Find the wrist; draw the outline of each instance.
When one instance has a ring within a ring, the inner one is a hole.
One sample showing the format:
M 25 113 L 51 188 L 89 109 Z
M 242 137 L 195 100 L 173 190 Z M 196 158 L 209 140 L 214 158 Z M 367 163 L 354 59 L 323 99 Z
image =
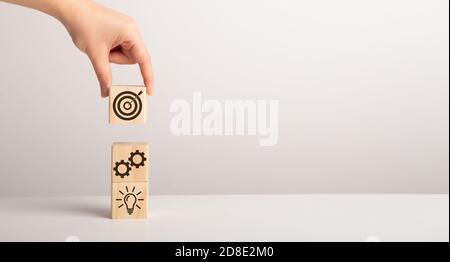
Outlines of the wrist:
M 55 0 L 52 6 L 52 9 L 49 14 L 54 17 L 62 23 L 66 28 L 70 28 L 70 24 L 78 17 L 80 13 L 85 12 L 85 7 L 94 1 L 88 0 Z

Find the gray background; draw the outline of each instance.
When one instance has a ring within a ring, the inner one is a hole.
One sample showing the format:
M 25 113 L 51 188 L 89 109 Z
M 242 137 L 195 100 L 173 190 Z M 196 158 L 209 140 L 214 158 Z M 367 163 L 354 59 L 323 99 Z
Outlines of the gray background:
M 0 3 L 0 123 L 0 196 L 81 195 L 107 195 L 110 187 L 110 146 L 113 141 L 150 141 L 152 160 L 150 190 L 152 194 L 246 193 L 448 193 L 449 177 L 449 74 L 449 8 L 447 0 L 394 1 L 326 0 L 315 1 L 235 0 L 164 0 L 136 1 L 102 1 L 109 6 L 136 18 L 153 57 L 156 79 L 155 96 L 149 99 L 148 123 L 143 126 L 112 126 L 107 123 L 108 99 L 101 99 L 95 77 L 87 57 L 76 49 L 62 26 L 52 18 L 32 10 Z M 175 137 L 169 131 L 169 104 L 176 99 L 191 99 L 192 91 L 201 91 L 205 99 L 280 99 L 280 135 L 278 145 L 266 148 L 258 147 L 258 137 L 247 136 L 239 137 Z M 113 66 L 114 84 L 140 84 L 137 66 Z

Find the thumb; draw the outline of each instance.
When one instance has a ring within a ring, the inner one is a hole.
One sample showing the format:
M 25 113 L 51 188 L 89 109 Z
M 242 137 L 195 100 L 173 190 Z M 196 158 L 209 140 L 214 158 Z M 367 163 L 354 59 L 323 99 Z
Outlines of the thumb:
M 89 56 L 94 69 L 98 79 L 101 91 L 101 97 L 105 97 L 109 95 L 109 88 L 111 85 L 112 80 L 111 67 L 109 61 L 109 57 L 107 52 L 97 52 L 90 55 Z

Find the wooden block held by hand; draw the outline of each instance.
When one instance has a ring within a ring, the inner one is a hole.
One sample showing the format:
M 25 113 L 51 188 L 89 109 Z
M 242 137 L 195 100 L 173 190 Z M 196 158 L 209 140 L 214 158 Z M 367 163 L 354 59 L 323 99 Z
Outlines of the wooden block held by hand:
M 112 219 L 128 219 L 147 218 L 148 199 L 148 186 L 147 182 L 143 182 L 133 183 L 123 182 L 125 183 L 112 183 L 112 201 L 111 203 Z
M 146 88 L 145 86 L 120 86 L 110 86 L 109 103 L 109 122 L 112 124 L 144 124 L 146 120 L 146 111 L 147 107 L 146 102 L 147 101 Z
M 148 143 L 142 142 L 126 143 L 128 142 L 117 142 L 112 144 L 112 164 L 111 168 L 112 172 L 112 183 L 121 182 L 144 182 L 148 181 L 149 167 L 149 160 L 150 160 Z

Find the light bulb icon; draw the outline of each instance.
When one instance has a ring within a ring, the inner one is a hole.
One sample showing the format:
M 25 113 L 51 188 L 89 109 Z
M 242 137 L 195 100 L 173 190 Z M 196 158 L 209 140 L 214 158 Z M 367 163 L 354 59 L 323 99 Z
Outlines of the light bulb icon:
M 115 199 L 121 204 L 117 207 L 120 208 L 123 206 L 126 208 L 128 215 L 132 215 L 135 210 L 135 208 L 141 209 L 141 207 L 138 203 L 140 202 L 138 201 L 144 201 L 143 197 L 142 199 L 137 197 L 143 192 L 141 191 L 140 191 L 136 193 L 135 192 L 136 187 L 134 185 L 130 193 L 128 186 L 125 186 L 125 193 L 121 190 L 117 191 L 124 196 L 123 198 L 119 198 Z
M 135 207 L 136 201 L 137 203 L 137 198 L 134 194 L 130 193 L 129 193 L 125 195 L 123 200 L 125 204 L 128 213 L 130 216 L 133 212 Z

